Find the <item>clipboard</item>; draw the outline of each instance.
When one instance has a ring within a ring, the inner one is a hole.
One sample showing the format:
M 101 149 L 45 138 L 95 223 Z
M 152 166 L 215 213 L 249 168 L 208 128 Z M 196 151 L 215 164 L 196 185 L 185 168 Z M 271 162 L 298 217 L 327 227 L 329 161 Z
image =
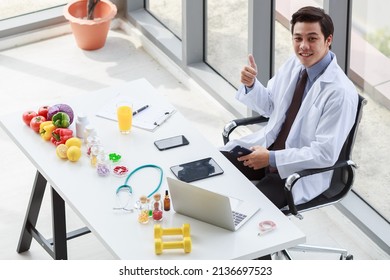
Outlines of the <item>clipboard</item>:
M 150 131 L 154 131 L 172 116 L 176 111 L 174 107 L 168 103 L 159 103 L 147 100 L 133 100 L 128 96 L 122 94 L 118 94 L 113 98 L 104 103 L 105 105 L 98 112 L 96 116 L 108 119 L 113 121 L 117 121 L 116 108 L 116 104 L 121 101 L 125 100 L 132 104 L 133 108 L 133 112 L 141 108 L 146 105 L 148 105 L 148 108 L 144 110 L 133 116 L 132 125 L 136 127 Z

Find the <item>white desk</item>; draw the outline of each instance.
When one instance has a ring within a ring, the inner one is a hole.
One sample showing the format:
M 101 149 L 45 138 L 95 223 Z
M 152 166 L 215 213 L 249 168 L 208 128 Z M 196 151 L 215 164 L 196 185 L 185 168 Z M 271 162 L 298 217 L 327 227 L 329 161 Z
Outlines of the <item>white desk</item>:
M 61 160 L 56 156 L 55 147 L 52 143 L 44 141 L 21 121 L 21 112 L 0 117 L 0 122 L 3 128 L 34 165 L 44 178 L 37 176 L 42 185 L 47 180 L 54 190 L 53 198 L 57 206 L 63 201 L 75 211 L 89 229 L 117 259 L 251 259 L 305 242 L 305 235 L 266 198 L 214 147 L 178 112 L 171 117 L 154 132 L 133 128 L 129 135 L 122 135 L 118 132 L 117 123 L 95 116 L 96 111 L 109 99 L 121 92 L 132 96 L 145 95 L 161 102 L 167 102 L 146 80 L 142 79 L 126 83 L 118 87 L 108 88 L 90 94 L 86 93 L 82 98 L 63 101 L 72 106 L 76 114 L 82 112 L 88 115 L 92 124 L 97 128 L 98 134 L 106 150 L 120 153 L 131 170 L 145 164 L 156 164 L 164 169 L 164 179 L 160 191 L 162 195 L 167 187 L 165 176 L 174 177 L 169 168 L 174 165 L 207 157 L 213 157 L 225 172 L 221 175 L 193 183 L 199 186 L 261 205 L 261 210 L 236 232 L 225 230 L 172 212 L 165 212 L 162 227 L 180 227 L 184 223 L 191 224 L 192 252 L 187 254 L 180 250 L 165 250 L 161 256 L 154 253 L 153 221 L 146 225 L 138 224 L 136 213 L 124 213 L 111 210 L 115 202 L 115 190 L 125 179 L 112 176 L 99 177 L 85 155 L 76 163 Z M 155 169 L 145 169 L 136 173 L 129 182 L 133 188 L 135 197 L 150 193 L 158 183 L 159 175 Z M 153 144 L 155 140 L 184 133 L 190 142 L 189 145 L 165 151 L 158 151 Z M 264 220 L 273 220 L 277 225 L 276 230 L 259 237 L 258 223 Z M 65 223 L 60 222 L 54 233 L 58 240 L 64 237 Z M 28 250 L 31 239 L 27 238 L 17 250 L 22 251 Z M 65 247 L 56 258 L 67 258 L 65 240 Z M 55 214 L 64 219 L 64 208 Z M 27 216 L 25 223 L 34 223 L 33 218 Z M 30 204 L 39 210 L 40 205 L 34 206 L 32 201 L 38 198 L 32 198 Z M 35 236 L 40 237 L 39 233 L 35 232 Z

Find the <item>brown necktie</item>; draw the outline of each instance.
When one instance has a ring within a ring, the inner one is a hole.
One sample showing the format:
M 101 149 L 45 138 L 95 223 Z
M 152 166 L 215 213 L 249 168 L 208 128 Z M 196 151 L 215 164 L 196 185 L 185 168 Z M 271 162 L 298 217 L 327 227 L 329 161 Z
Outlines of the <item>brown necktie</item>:
M 285 142 L 286 140 L 292 125 L 298 112 L 301 105 L 302 100 L 305 87 L 307 79 L 307 73 L 305 68 L 302 73 L 301 77 L 296 86 L 291 104 L 286 114 L 286 118 L 278 135 L 271 149 L 274 150 L 280 150 L 285 148 Z

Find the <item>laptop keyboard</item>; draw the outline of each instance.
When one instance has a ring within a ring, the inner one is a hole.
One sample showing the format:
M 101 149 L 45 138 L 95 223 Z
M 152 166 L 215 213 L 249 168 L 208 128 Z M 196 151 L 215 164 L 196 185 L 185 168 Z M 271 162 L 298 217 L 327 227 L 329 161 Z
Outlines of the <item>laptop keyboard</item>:
M 235 227 L 236 226 L 243 220 L 248 216 L 241 213 L 233 211 L 232 212 L 234 223 Z

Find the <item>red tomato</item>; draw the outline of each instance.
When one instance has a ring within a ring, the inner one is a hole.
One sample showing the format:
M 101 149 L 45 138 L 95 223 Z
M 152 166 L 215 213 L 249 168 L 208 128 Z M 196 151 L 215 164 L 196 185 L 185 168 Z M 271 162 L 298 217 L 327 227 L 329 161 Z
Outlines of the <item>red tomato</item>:
M 38 110 L 38 114 L 39 116 L 43 116 L 46 120 L 47 118 L 48 111 L 50 107 L 46 105 L 45 106 L 41 106 Z
M 42 116 L 36 116 L 32 118 L 30 123 L 30 127 L 37 133 L 39 133 L 40 125 L 42 122 L 47 121 L 45 120 L 47 119 Z
M 22 118 L 24 123 L 28 126 L 30 126 L 31 119 L 36 116 L 37 116 L 37 113 L 33 111 L 26 111 L 25 113 L 24 111 Z

